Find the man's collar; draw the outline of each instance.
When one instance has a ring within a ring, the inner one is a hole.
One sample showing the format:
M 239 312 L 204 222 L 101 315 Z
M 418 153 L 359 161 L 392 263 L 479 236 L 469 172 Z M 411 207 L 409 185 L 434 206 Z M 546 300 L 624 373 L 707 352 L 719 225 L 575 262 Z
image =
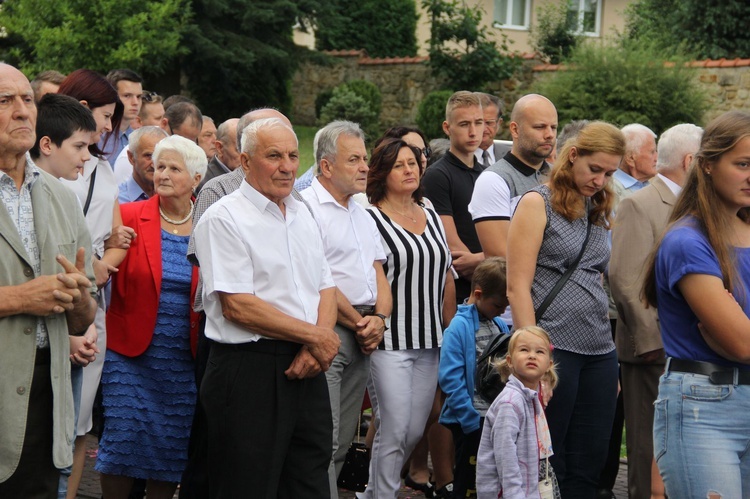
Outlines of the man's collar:
M 471 168 L 462 161 L 453 153 L 450 150 L 445 153 L 444 157 L 447 163 L 453 166 L 469 171 L 473 170 L 479 172 L 484 171 L 484 166 L 476 160 L 475 156 L 472 152 L 472 160 L 474 161 L 473 168 Z
M 318 198 L 320 204 L 333 204 L 339 208 L 348 209 L 353 200 L 351 195 L 347 200 L 347 205 L 345 206 L 341 205 L 325 187 L 323 186 L 318 177 L 314 177 L 314 178 L 310 186 L 313 190 Z
M 214 155 L 214 160 L 225 173 L 229 173 L 234 170 L 229 169 L 218 157 L 218 155 Z
M 538 172 L 541 174 L 545 174 L 549 172 L 550 168 L 549 164 L 544 160 L 542 164 L 538 170 L 531 167 L 526 164 L 520 159 L 514 155 L 509 150 L 503 158 L 505 160 L 518 171 L 525 176 L 529 177 L 534 175 Z
M 244 196 L 262 213 L 271 208 L 272 211 L 280 213 L 280 209 L 276 203 L 269 199 L 258 191 L 245 180 L 241 184 L 239 189 L 243 196 Z M 283 199 L 286 209 L 290 211 L 296 211 L 298 201 L 290 194 Z
M 639 181 L 621 169 L 618 168 L 614 173 L 613 177 L 620 182 L 625 189 L 628 189 L 634 185 L 639 183 Z

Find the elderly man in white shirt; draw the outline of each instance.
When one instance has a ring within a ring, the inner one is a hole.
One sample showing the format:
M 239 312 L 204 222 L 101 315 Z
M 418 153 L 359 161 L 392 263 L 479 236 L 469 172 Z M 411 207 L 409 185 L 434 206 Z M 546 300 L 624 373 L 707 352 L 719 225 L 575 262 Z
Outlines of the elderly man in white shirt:
M 347 121 L 333 121 L 317 132 L 315 142 L 317 146 L 315 153 L 318 175 L 302 195 L 308 203 L 320 228 L 324 248 L 337 290 L 337 324 L 334 329 L 341 339 L 341 347 L 331 367 L 326 373 L 330 396 L 333 421 L 333 453 L 329 476 L 332 498 L 337 498 L 336 482 L 343 465 L 348 448 L 357 430 L 357 416 L 360 410 L 369 371 L 369 354 L 380 345 L 392 307 L 391 293 L 383 268 L 386 257 L 380 241 L 380 235 L 374 221 L 351 196 L 365 191 L 368 171 L 364 134 L 358 124 Z
M 214 341 L 200 391 L 207 419 L 209 438 L 209 497 L 217 498 L 245 497 L 251 490 L 253 497 L 328 498 L 330 494 L 327 472 L 332 451 L 332 423 L 327 383 L 322 372 L 328 369 L 339 348 L 340 339 L 333 329 L 336 319 L 336 292 L 317 225 L 307 207 L 290 196 L 299 161 L 298 140 L 290 127 L 277 118 L 254 121 L 243 131 L 241 165 L 247 176 L 239 189 L 218 201 L 207 210 L 195 228 L 196 255 L 200 262 L 207 337 Z

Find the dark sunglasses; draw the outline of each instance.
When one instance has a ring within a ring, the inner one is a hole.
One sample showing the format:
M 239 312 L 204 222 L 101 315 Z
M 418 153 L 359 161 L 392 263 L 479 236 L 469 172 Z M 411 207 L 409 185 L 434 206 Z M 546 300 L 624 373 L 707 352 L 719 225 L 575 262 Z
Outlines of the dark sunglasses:
M 151 102 L 155 100 L 158 96 L 158 93 L 150 91 L 144 91 L 142 95 L 142 100 L 146 102 Z

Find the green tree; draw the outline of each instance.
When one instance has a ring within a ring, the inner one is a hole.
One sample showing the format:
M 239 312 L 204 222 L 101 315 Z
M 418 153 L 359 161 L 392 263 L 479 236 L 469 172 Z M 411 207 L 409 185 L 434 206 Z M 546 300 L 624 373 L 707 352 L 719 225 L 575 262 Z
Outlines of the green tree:
M 54 69 L 67 72 L 83 67 L 105 73 L 114 68 L 127 67 L 139 72 L 159 74 L 168 68 L 176 56 L 186 52 L 179 39 L 189 20 L 190 12 L 187 0 L 163 0 L 156 2 L 145 0 L 59 0 L 52 2 L 48 0 L 5 0 L 0 11 L 0 25 L 6 29 L 8 36 L 4 43 L 6 60 L 30 74 L 47 69 Z
M 595 45 L 585 44 L 576 49 L 569 61 L 569 70 L 555 72 L 550 78 L 538 81 L 531 90 L 544 95 L 556 104 L 561 126 L 572 120 L 583 119 L 601 119 L 620 126 L 636 122 L 648 126 L 658 134 L 677 123 L 701 123 L 707 104 L 705 96 L 694 80 L 691 71 L 679 60 L 665 61 L 664 53 L 647 46 L 628 43 L 622 45 Z
M 336 120 L 346 120 L 358 123 L 365 133 L 368 140 L 373 140 L 379 136 L 378 118 L 377 114 L 371 108 L 365 97 L 359 95 L 346 84 L 343 84 L 333 89 L 332 95 L 329 101 L 325 104 L 321 110 L 319 121 L 320 126 L 324 126 L 329 123 Z
M 569 0 L 563 0 L 557 3 L 544 4 L 537 9 L 537 22 L 531 31 L 531 41 L 533 49 L 554 64 L 557 64 L 569 57 L 579 43 L 581 36 L 574 33 L 574 23 L 569 14 Z
M 750 3 L 744 0 L 640 0 L 629 6 L 626 12 L 626 38 L 651 43 L 662 49 L 680 49 L 693 57 L 717 59 L 721 58 L 750 57 L 750 34 L 744 25 L 750 14 Z
M 330 11 L 325 15 L 316 16 L 316 49 L 324 50 L 365 49 L 371 57 L 393 57 L 414 56 L 417 51 L 416 34 L 417 18 L 415 0 L 362 0 L 358 2 L 351 2 L 343 0 L 332 0 Z
M 445 134 L 442 128 L 442 124 L 445 119 L 446 105 L 453 91 L 449 90 L 438 90 L 427 94 L 424 99 L 420 102 L 416 118 L 416 122 L 420 129 L 424 132 L 428 139 L 445 138 Z
M 290 99 L 288 86 L 302 51 L 292 41 L 292 28 L 296 22 L 306 22 L 319 5 L 316 0 L 300 0 L 293 2 L 282 0 L 193 0 L 195 24 L 183 39 L 190 52 L 182 59 L 182 69 L 188 78 L 188 88 L 204 111 L 219 119 L 240 115 L 253 107 L 271 106 L 287 110 Z
M 509 78 L 520 64 L 516 58 L 507 54 L 508 49 L 507 38 L 503 35 L 500 47 L 488 37 L 486 27 L 481 26 L 482 10 L 478 7 L 470 7 L 462 0 L 423 0 L 423 6 L 430 16 L 432 26 L 429 50 L 430 64 L 433 74 L 440 78 L 445 79 L 447 88 L 474 91 L 483 90 L 487 83 Z

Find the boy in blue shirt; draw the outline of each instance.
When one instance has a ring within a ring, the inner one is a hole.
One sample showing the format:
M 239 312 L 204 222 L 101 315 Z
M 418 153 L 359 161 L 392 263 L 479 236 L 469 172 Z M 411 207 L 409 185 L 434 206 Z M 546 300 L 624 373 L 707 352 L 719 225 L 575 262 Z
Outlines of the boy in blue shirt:
M 476 359 L 495 335 L 508 332 L 508 327 L 499 316 L 509 304 L 506 295 L 506 267 L 504 258 L 492 257 L 485 260 L 477 266 L 473 275 L 470 295 L 465 304 L 458 307 L 457 313 L 444 333 L 440 357 L 439 384 L 446 396 L 439 422 L 450 429 L 453 435 L 455 448 L 454 498 L 476 497 L 476 457 L 481 437 L 483 419 L 490 404 L 475 391 Z

